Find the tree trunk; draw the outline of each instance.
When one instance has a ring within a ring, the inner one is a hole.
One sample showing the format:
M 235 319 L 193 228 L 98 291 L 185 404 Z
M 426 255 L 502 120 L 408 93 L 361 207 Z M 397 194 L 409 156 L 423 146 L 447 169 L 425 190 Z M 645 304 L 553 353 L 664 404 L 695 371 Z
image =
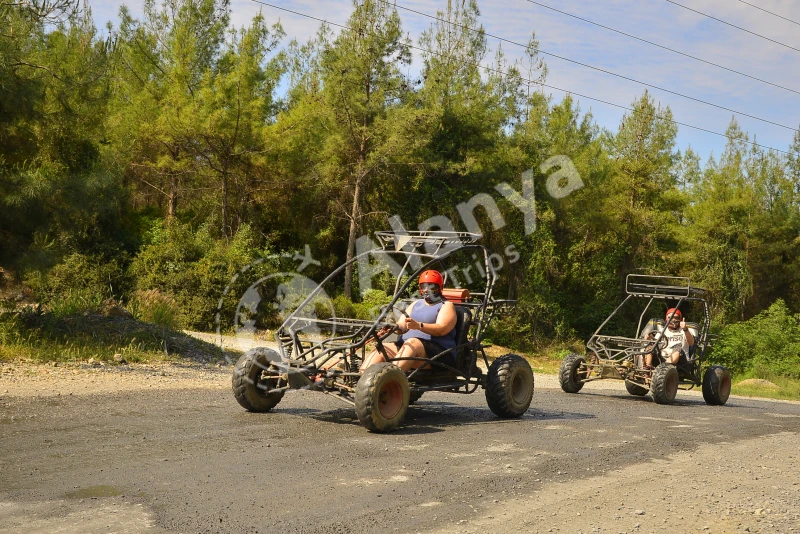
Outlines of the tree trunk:
M 228 232 L 228 227 L 227 223 L 228 219 L 228 179 L 227 172 L 223 171 L 222 176 L 222 211 L 221 215 L 222 217 L 222 234 L 225 238 L 229 237 Z
M 361 167 L 359 164 L 359 175 L 356 180 L 353 198 L 353 202 L 351 211 L 347 250 L 346 255 L 346 262 L 350 262 L 353 258 L 355 254 L 355 243 L 357 238 L 358 222 L 360 215 L 361 175 Z M 352 289 L 353 265 L 348 263 L 345 270 L 344 295 L 348 298 L 352 299 Z
M 169 220 L 173 220 L 176 215 L 178 203 L 178 177 L 174 174 L 170 176 L 170 182 L 168 198 L 168 213 L 167 215 Z

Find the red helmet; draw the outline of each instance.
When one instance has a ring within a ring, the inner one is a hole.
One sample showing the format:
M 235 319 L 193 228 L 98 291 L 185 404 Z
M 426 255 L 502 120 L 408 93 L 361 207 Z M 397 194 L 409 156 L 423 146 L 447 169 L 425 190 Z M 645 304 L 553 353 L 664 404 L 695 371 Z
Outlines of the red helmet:
M 442 289 L 444 282 L 442 275 L 438 271 L 434 270 L 426 270 L 421 274 L 418 282 L 419 284 L 428 283 L 435 283 Z
M 667 312 L 665 318 L 665 319 L 669 320 L 671 315 L 676 318 L 682 319 L 682 315 L 681 311 L 675 308 L 670 308 Z M 674 316 L 673 314 L 674 311 Z

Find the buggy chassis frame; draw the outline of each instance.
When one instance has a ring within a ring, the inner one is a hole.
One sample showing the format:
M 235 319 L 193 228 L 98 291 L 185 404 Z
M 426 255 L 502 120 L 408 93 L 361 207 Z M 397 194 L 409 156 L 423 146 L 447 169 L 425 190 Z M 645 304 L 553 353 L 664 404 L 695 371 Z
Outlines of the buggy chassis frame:
M 711 346 L 713 339 L 709 333 L 710 321 L 710 313 L 705 290 L 691 285 L 691 281 L 684 277 L 653 276 L 629 274 L 626 278 L 626 297 L 592 335 L 586 345 L 589 352 L 581 382 L 587 382 L 604 379 L 620 379 L 638 386 L 650 383 L 653 375 L 653 369 L 644 369 L 641 363 L 645 355 L 652 354 L 658 361 L 662 361 L 657 341 L 645 339 L 620 336 L 602 335 L 601 331 L 626 303 L 633 299 L 649 299 L 639 318 L 636 330 L 637 335 L 643 331 L 643 322 L 653 302 L 669 300 L 678 302 L 669 305 L 678 309 L 682 304 L 688 302 L 696 302 L 702 304 L 703 316 L 698 329 L 692 354 L 686 354 L 686 361 L 678 365 L 678 388 L 687 390 L 702 385 L 701 368 L 707 348 Z M 671 315 L 657 331 L 659 339 L 663 337 Z M 660 283 L 648 283 L 643 280 L 658 281 Z
M 428 362 L 407 374 L 412 393 L 437 390 L 468 394 L 485 385 L 485 377 L 476 366 L 477 358 L 481 356 L 488 369 L 489 363 L 481 342 L 484 332 L 494 317 L 509 310 L 515 301 L 493 299 L 493 292 L 496 276 L 486 247 L 474 244 L 481 236 L 473 233 L 431 231 L 402 233 L 376 232 L 382 247 L 359 254 L 329 274 L 283 323 L 276 333 L 280 361 L 270 361 L 270 365 L 262 370 L 262 380 L 257 384 L 266 394 L 284 392 L 290 389 L 307 389 L 324 392 L 353 406 L 356 385 L 361 375 L 359 367 L 366 357 L 369 344 L 374 343 L 376 349 L 384 353 L 383 343 L 394 333 L 395 326 L 388 318 L 393 309 L 405 312 L 401 297 L 421 272 L 445 261 L 456 252 L 474 251 L 482 254 L 486 283 L 484 293 L 471 293 L 473 301 L 456 303 L 458 307 L 467 309 L 473 314 L 469 322 L 461 327 L 467 329 L 466 342 L 428 358 L 387 358 L 389 362 L 395 363 L 403 360 Z M 394 294 L 389 304 L 383 306 L 375 320 L 337 318 L 321 319 L 301 316 L 301 312 L 318 298 L 324 286 L 349 266 L 393 254 L 406 258 L 402 268 L 393 273 L 396 277 Z M 302 330 L 310 326 L 328 328 L 332 335 L 318 342 L 303 336 Z M 452 356 L 457 365 L 445 363 Z M 433 252 L 423 251 L 424 246 Z

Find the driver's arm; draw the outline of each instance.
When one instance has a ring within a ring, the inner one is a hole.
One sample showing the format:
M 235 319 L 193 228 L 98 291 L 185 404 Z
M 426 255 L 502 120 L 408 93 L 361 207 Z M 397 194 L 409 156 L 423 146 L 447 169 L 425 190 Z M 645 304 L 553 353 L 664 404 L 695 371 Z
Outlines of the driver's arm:
M 436 323 L 425 323 L 421 331 L 435 337 L 446 335 L 448 333 L 455 327 L 457 319 L 454 306 L 451 302 L 445 302 L 437 315 Z
M 684 327 L 683 331 L 684 331 L 687 342 L 689 346 L 693 346 L 695 343 L 695 339 L 692 334 L 688 327 Z
M 404 315 L 397 321 L 397 325 L 403 330 L 408 331 L 409 329 L 407 323 L 407 319 L 410 318 L 415 302 L 411 302 L 413 303 L 409 304 L 405 311 L 406 315 Z

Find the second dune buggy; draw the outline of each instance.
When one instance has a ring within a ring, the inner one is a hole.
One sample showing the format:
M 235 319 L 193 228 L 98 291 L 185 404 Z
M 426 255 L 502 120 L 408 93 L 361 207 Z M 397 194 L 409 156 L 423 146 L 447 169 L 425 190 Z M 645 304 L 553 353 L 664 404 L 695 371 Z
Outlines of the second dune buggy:
M 248 411 L 265 412 L 275 407 L 289 389 L 305 389 L 325 393 L 354 406 L 360 423 L 370 431 L 383 432 L 395 429 L 404 419 L 408 406 L 429 391 L 471 393 L 483 387 L 489 408 L 500 418 L 519 417 L 529 409 L 534 389 L 534 375 L 526 360 L 514 353 L 499 357 L 490 366 L 481 341 L 487 327 L 494 317 L 510 308 L 514 301 L 494 299 L 493 293 L 496 277 L 487 248 L 474 243 L 480 235 L 460 232 L 377 232 L 381 248 L 360 254 L 331 273 L 286 319 L 276 334 L 278 350 L 260 348 L 249 351 L 237 361 L 232 379 L 233 392 L 238 403 Z M 445 273 L 444 297 L 454 303 L 456 312 L 456 347 L 424 359 L 428 364 L 405 373 L 390 361 L 372 365 L 361 373 L 359 367 L 371 350 L 383 351 L 383 344 L 391 342 L 396 333 L 396 321 L 417 294 L 417 281 L 420 274 L 429 268 Z M 320 301 L 323 288 L 337 287 L 337 279 L 350 267 L 361 280 L 382 270 L 387 302 L 374 310 L 374 318 L 322 317 L 325 307 Z M 448 288 L 447 274 L 473 273 L 461 279 L 478 280 L 470 287 Z M 477 364 L 479 357 L 486 364 L 486 374 Z
M 630 395 L 643 396 L 650 392 L 655 402 L 661 404 L 672 404 L 679 389 L 691 389 L 700 385 L 705 402 L 710 405 L 723 405 L 727 402 L 731 388 L 731 375 L 728 369 L 720 365 L 704 366 L 705 356 L 713 338 L 709 332 L 710 314 L 705 290 L 691 285 L 689 278 L 657 276 L 629 275 L 626 279 L 626 298 L 599 327 L 586 344 L 586 355 L 570 354 L 561 363 L 559 374 L 560 385 L 565 392 L 578 393 L 587 382 L 605 379 L 623 380 Z M 686 353 L 682 353 L 676 366 L 667 362 L 662 356 L 668 320 L 676 313 L 678 309 L 684 317 L 694 317 L 698 322 L 687 322 L 686 326 L 692 334 L 695 342 Z M 654 365 L 649 366 L 644 363 L 649 354 Z M 638 315 L 638 323 L 632 325 Z

